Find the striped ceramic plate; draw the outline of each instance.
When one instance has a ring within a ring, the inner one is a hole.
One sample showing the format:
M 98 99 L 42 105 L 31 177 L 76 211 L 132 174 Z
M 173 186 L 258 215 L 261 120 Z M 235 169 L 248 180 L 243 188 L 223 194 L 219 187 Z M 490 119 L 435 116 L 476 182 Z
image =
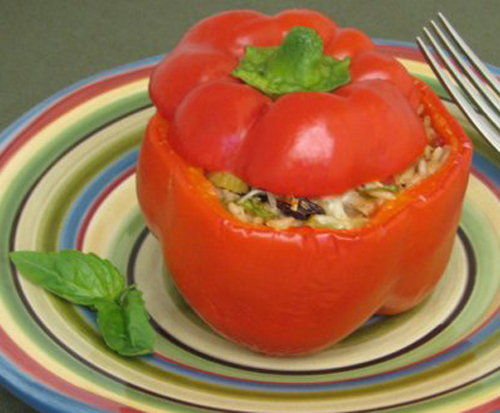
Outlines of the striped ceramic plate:
M 460 228 L 448 270 L 432 297 L 419 307 L 401 316 L 374 318 L 346 340 L 317 355 L 288 359 L 266 357 L 252 353 L 217 336 L 193 313 L 178 294 L 163 267 L 157 243 L 146 229 L 137 205 L 134 186 L 134 165 L 145 124 L 153 111 L 147 95 L 147 78 L 158 57 L 97 75 L 62 91 L 32 110 L 0 135 L 0 381 L 39 410 L 56 413 L 111 412 L 310 412 L 491 412 L 500 410 L 500 171 L 497 159 L 479 142 Z M 61 249 L 81 249 L 109 257 L 143 291 L 158 337 L 154 355 L 131 360 L 119 357 L 107 350 L 97 333 L 93 313 L 59 300 L 19 276 L 7 260 L 7 252 L 14 249 L 50 250 Z M 382 41 L 380 47 L 402 58 L 407 67 L 442 93 L 435 79 L 411 47 Z

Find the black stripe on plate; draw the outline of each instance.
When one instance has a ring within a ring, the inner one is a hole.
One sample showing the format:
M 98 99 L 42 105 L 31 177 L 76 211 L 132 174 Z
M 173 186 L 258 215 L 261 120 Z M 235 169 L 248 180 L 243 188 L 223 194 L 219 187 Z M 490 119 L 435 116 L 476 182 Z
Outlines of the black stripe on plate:
M 470 241 L 464 231 L 459 227 L 458 234 L 459 238 L 463 245 L 467 259 L 467 281 L 461 297 L 456 306 L 450 313 L 446 319 L 425 335 L 407 346 L 387 355 L 364 362 L 343 367 L 335 368 L 308 370 L 284 370 L 259 368 L 228 361 L 203 352 L 194 348 L 180 340 L 166 330 L 153 318 L 151 320 L 153 325 L 159 334 L 172 343 L 182 349 L 194 355 L 202 358 L 206 360 L 230 367 L 244 370 L 254 372 L 276 375 L 305 376 L 345 372 L 367 367 L 382 363 L 405 354 L 416 349 L 435 337 L 451 324 L 461 312 L 471 297 L 476 282 L 477 272 L 477 264 L 473 248 Z M 127 277 L 130 284 L 135 284 L 135 270 L 137 257 L 143 244 L 149 233 L 146 227 L 139 235 L 136 240 L 131 251 L 127 269 Z
M 161 399 L 207 411 L 226 413 L 251 413 L 247 411 L 225 409 L 201 405 L 167 396 L 139 386 L 111 374 L 90 362 L 76 353 L 55 336 L 36 314 L 26 297 L 19 282 L 19 275 L 11 262 L 11 270 L 13 279 L 20 298 L 33 319 L 45 334 L 60 347 L 79 362 L 125 386 Z M 17 210 L 10 235 L 9 251 L 13 251 L 17 229 L 21 215 L 30 196 L 42 179 L 59 160 L 81 143 L 88 139 L 101 130 L 125 118 L 152 106 L 148 104 L 127 113 L 103 125 L 86 135 L 80 140 L 57 156 L 53 161 L 38 177 L 26 193 Z M 468 279 L 466 288 L 459 304 L 445 321 L 424 337 L 408 347 L 415 348 L 422 344 L 421 340 L 427 337 L 426 342 L 447 327 L 460 312 L 470 296 L 474 285 L 476 274 L 476 262 L 472 246 L 465 233 L 460 228 L 459 235 L 467 253 L 468 261 Z M 174 343 L 199 356 L 228 366 L 253 371 L 271 374 L 294 375 L 309 375 L 345 371 L 344 369 L 332 369 L 295 372 L 261 369 L 229 362 L 205 354 L 190 347 L 171 336 L 168 332 L 164 331 L 155 323 L 160 330 L 160 334 L 164 335 Z M 467 386 L 473 383 L 483 379 L 500 370 L 499 367 L 482 376 L 454 388 L 418 399 L 398 404 L 385 406 L 374 409 L 353 411 L 349 413 L 366 413 L 404 406 L 434 398 Z M 134 267 L 138 252 L 148 233 L 147 228 L 141 232 L 134 246 L 128 265 L 128 280 L 134 280 Z M 387 358 L 382 358 L 366 363 L 344 368 L 350 370 L 377 363 Z M 402 349 L 388 357 L 391 358 L 398 353 L 406 349 Z M 344 413 L 336 411 L 331 413 Z
M 27 311 L 39 327 L 51 340 L 72 357 L 84 365 L 124 386 L 164 400 L 199 409 L 212 412 L 231 413 L 252 413 L 247 411 L 239 410 L 222 409 L 214 407 L 201 405 L 161 394 L 127 381 L 104 370 L 83 357 L 74 351 L 57 337 L 51 331 L 38 316 L 29 302 L 20 284 L 19 278 L 19 274 L 12 262 L 10 262 L 11 274 L 19 296 Z M 77 142 L 67 148 L 57 156 L 37 178 L 27 191 L 16 212 L 9 238 L 9 252 L 14 250 L 16 235 L 21 215 L 31 195 L 46 174 L 66 155 L 77 147 L 100 131 L 130 116 L 150 108 L 152 104 L 147 104 L 126 113 L 102 125 L 85 135 Z
M 448 318 L 429 333 L 407 347 L 382 358 L 376 359 L 366 363 L 350 366 L 346 369 L 341 369 L 343 371 L 375 364 L 400 355 L 414 349 L 434 337 L 442 331 L 459 315 L 471 296 L 477 279 L 477 262 L 472 244 L 463 229 L 459 227 L 458 235 L 463 245 L 467 259 L 467 281 L 461 299 Z M 158 333 L 174 344 L 191 353 L 207 360 L 231 367 L 262 373 L 286 375 L 322 374 L 332 372 L 338 372 L 340 369 L 316 370 L 307 372 L 301 371 L 284 371 L 255 368 L 226 361 L 201 352 L 187 345 L 173 336 L 162 328 L 154 319 L 153 324 Z M 484 379 L 500 371 L 500 366 L 463 384 L 421 398 L 410 400 L 400 403 L 367 409 L 343 411 L 330 411 L 330 413 L 363 413 L 380 412 L 424 402 L 467 387 Z M 129 283 L 135 283 L 135 264 L 142 245 L 150 232 L 146 227 L 138 236 L 133 246 L 127 268 L 127 278 Z

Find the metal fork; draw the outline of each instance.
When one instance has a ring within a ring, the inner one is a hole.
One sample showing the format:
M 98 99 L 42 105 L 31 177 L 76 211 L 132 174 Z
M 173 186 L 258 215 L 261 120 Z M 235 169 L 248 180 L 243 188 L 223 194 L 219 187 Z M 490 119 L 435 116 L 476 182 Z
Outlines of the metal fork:
M 418 45 L 435 73 L 469 120 L 495 149 L 500 153 L 500 83 L 464 41 L 442 13 L 438 13 L 438 22 L 430 20 L 430 28 L 424 27 L 423 30 L 427 43 L 420 37 L 416 38 Z M 446 72 L 435 56 L 437 55 L 446 67 Z M 460 93 L 460 88 L 464 93 Z M 451 80 L 453 78 L 456 84 Z

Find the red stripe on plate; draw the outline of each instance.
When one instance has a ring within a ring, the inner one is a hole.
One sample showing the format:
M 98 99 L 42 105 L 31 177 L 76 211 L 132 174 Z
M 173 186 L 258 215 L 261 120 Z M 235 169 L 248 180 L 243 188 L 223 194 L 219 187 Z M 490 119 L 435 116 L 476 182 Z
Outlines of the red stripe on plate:
M 7 146 L 0 154 L 0 172 L 11 157 L 27 142 L 38 132 L 52 122 L 72 109 L 89 100 L 103 93 L 140 79 L 149 77 L 154 65 L 143 67 L 98 80 L 91 84 L 85 85 L 65 96 L 36 116 L 34 120 L 27 124 Z
M 107 186 L 104 189 L 96 198 L 86 213 L 80 227 L 77 232 L 76 249 L 81 250 L 83 246 L 85 235 L 87 231 L 89 225 L 93 217 L 100 206 L 104 201 L 113 191 L 117 187 L 122 183 L 135 172 L 135 166 L 128 169 L 123 172 L 113 181 Z
M 89 404 L 96 407 L 110 411 L 120 413 L 147 413 L 122 404 L 117 403 L 76 386 L 62 379 L 36 362 L 13 341 L 0 326 L 0 347 L 3 353 L 23 374 L 27 373 L 45 386 L 60 393 L 72 397 L 85 404 Z M 22 389 L 23 385 L 18 384 L 17 388 Z
M 463 413 L 491 413 L 498 412 L 498 408 L 500 407 L 500 397 L 492 400 L 484 404 L 462 412 Z
M 431 360 L 455 348 L 466 341 L 491 322 L 496 317 L 500 314 L 500 304 L 494 311 L 491 316 L 456 343 L 426 358 L 392 370 L 389 370 L 379 373 L 362 377 L 363 379 L 375 377 L 402 371 L 406 369 Z M 489 188 L 495 196 L 500 202 L 500 190 L 493 181 L 492 181 L 485 175 L 473 167 L 470 172 Z M 332 384 L 360 380 L 356 378 L 351 380 L 352 379 L 338 381 L 324 382 L 326 384 Z M 477 413 L 474 409 L 472 412 Z M 483 411 L 477 410 L 478 413 Z

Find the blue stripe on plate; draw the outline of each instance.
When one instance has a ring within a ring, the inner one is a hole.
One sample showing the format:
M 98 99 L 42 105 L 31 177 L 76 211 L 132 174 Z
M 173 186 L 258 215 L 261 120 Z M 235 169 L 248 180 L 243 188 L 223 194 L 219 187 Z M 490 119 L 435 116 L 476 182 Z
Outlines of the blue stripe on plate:
M 134 149 L 123 156 L 113 163 L 112 163 L 91 181 L 76 199 L 73 203 L 71 208 L 65 221 L 60 236 L 59 249 L 75 249 L 78 233 L 82 222 L 85 217 L 88 210 L 102 192 L 109 185 L 119 176 L 128 169 L 134 166 L 137 160 L 138 153 L 138 149 Z
M 0 353 L 0 383 L 9 391 L 21 400 L 36 409 L 48 413 L 110 413 L 108 412 L 78 401 L 53 390 L 49 387 L 38 382 L 30 376 L 21 371 L 14 365 L 9 362 L 4 355 Z
M 147 361 L 166 370 L 189 377 L 200 379 L 214 383 L 222 383 L 229 386 L 240 388 L 262 389 L 269 391 L 318 391 L 347 389 L 366 386 L 398 379 L 421 372 L 456 358 L 483 342 L 497 332 L 500 327 L 500 314 L 480 330 L 464 342 L 435 357 L 402 369 L 374 376 L 346 381 L 326 383 L 301 384 L 297 385 L 290 384 L 255 382 L 217 376 L 209 373 L 197 371 L 165 360 L 149 357 Z M 485 158 L 478 154 L 474 154 L 473 166 L 496 184 L 500 186 L 500 170 Z
M 378 45 L 386 45 L 400 47 L 415 50 L 419 50 L 418 46 L 412 42 L 401 41 L 395 40 L 390 40 L 375 38 L 371 39 Z M 492 72 L 498 76 L 500 76 L 500 68 L 491 64 L 483 62 Z
M 134 70 L 143 67 L 155 64 L 162 59 L 165 55 L 158 55 L 135 62 L 123 65 L 116 68 L 104 71 L 77 82 L 57 92 L 45 100 L 35 106 L 7 127 L 0 135 L 0 153 L 4 148 L 15 136 L 19 132 L 32 120 L 59 100 L 70 94 L 80 88 L 96 81 L 103 80 L 104 78 Z
M 20 398 L 35 408 L 48 413 L 66 413 L 70 411 L 74 413 L 106 413 L 104 411 L 79 402 L 72 398 L 64 396 L 48 387 L 34 380 L 28 375 L 6 359 L 4 355 L 0 354 L 0 382 Z M 63 97 L 95 81 L 130 70 L 157 63 L 163 56 L 156 56 L 96 74 L 63 89 L 34 107 L 4 130 L 0 135 L 0 151 L 33 119 Z M 126 165 L 130 166 L 131 158 L 126 161 L 120 166 L 114 165 L 116 169 L 112 172 L 107 170 L 106 176 L 102 175 L 87 188 L 87 193 L 81 197 L 80 204 L 74 206 L 70 212 L 66 226 L 63 230 L 63 237 L 60 247 L 69 248 L 74 244 L 74 228 L 79 227 L 81 214 L 88 206 L 84 200 L 85 196 L 95 199 L 96 194 L 105 182 L 109 182 L 110 177 Z M 500 315 L 469 340 L 448 352 L 420 365 L 412 367 L 411 369 L 421 369 L 425 367 L 436 365 L 447 357 L 454 356 L 483 340 L 497 330 L 500 325 Z M 332 383 L 315 385 L 306 389 L 309 391 L 313 389 L 321 390 L 336 388 L 347 388 L 356 385 L 363 385 L 383 380 L 384 376 L 378 376 L 356 382 Z M 474 160 L 474 165 L 498 184 L 500 180 L 500 171 L 481 156 L 475 155 Z M 188 374 L 193 377 L 205 378 L 208 374 L 163 361 L 162 364 L 167 365 L 174 371 L 183 374 Z M 376 39 L 376 43 L 403 47 L 416 48 L 412 43 Z M 210 375 L 210 380 L 227 383 L 228 379 Z M 391 378 L 395 378 L 411 370 L 406 369 L 399 372 L 390 373 Z M 490 69 L 496 74 L 500 74 L 500 69 L 490 65 Z M 285 385 L 281 389 L 301 389 L 294 386 Z M 276 384 L 270 384 L 263 387 L 267 389 L 276 388 Z M 246 382 L 247 387 L 253 383 Z M 233 385 L 235 380 L 230 380 Z

